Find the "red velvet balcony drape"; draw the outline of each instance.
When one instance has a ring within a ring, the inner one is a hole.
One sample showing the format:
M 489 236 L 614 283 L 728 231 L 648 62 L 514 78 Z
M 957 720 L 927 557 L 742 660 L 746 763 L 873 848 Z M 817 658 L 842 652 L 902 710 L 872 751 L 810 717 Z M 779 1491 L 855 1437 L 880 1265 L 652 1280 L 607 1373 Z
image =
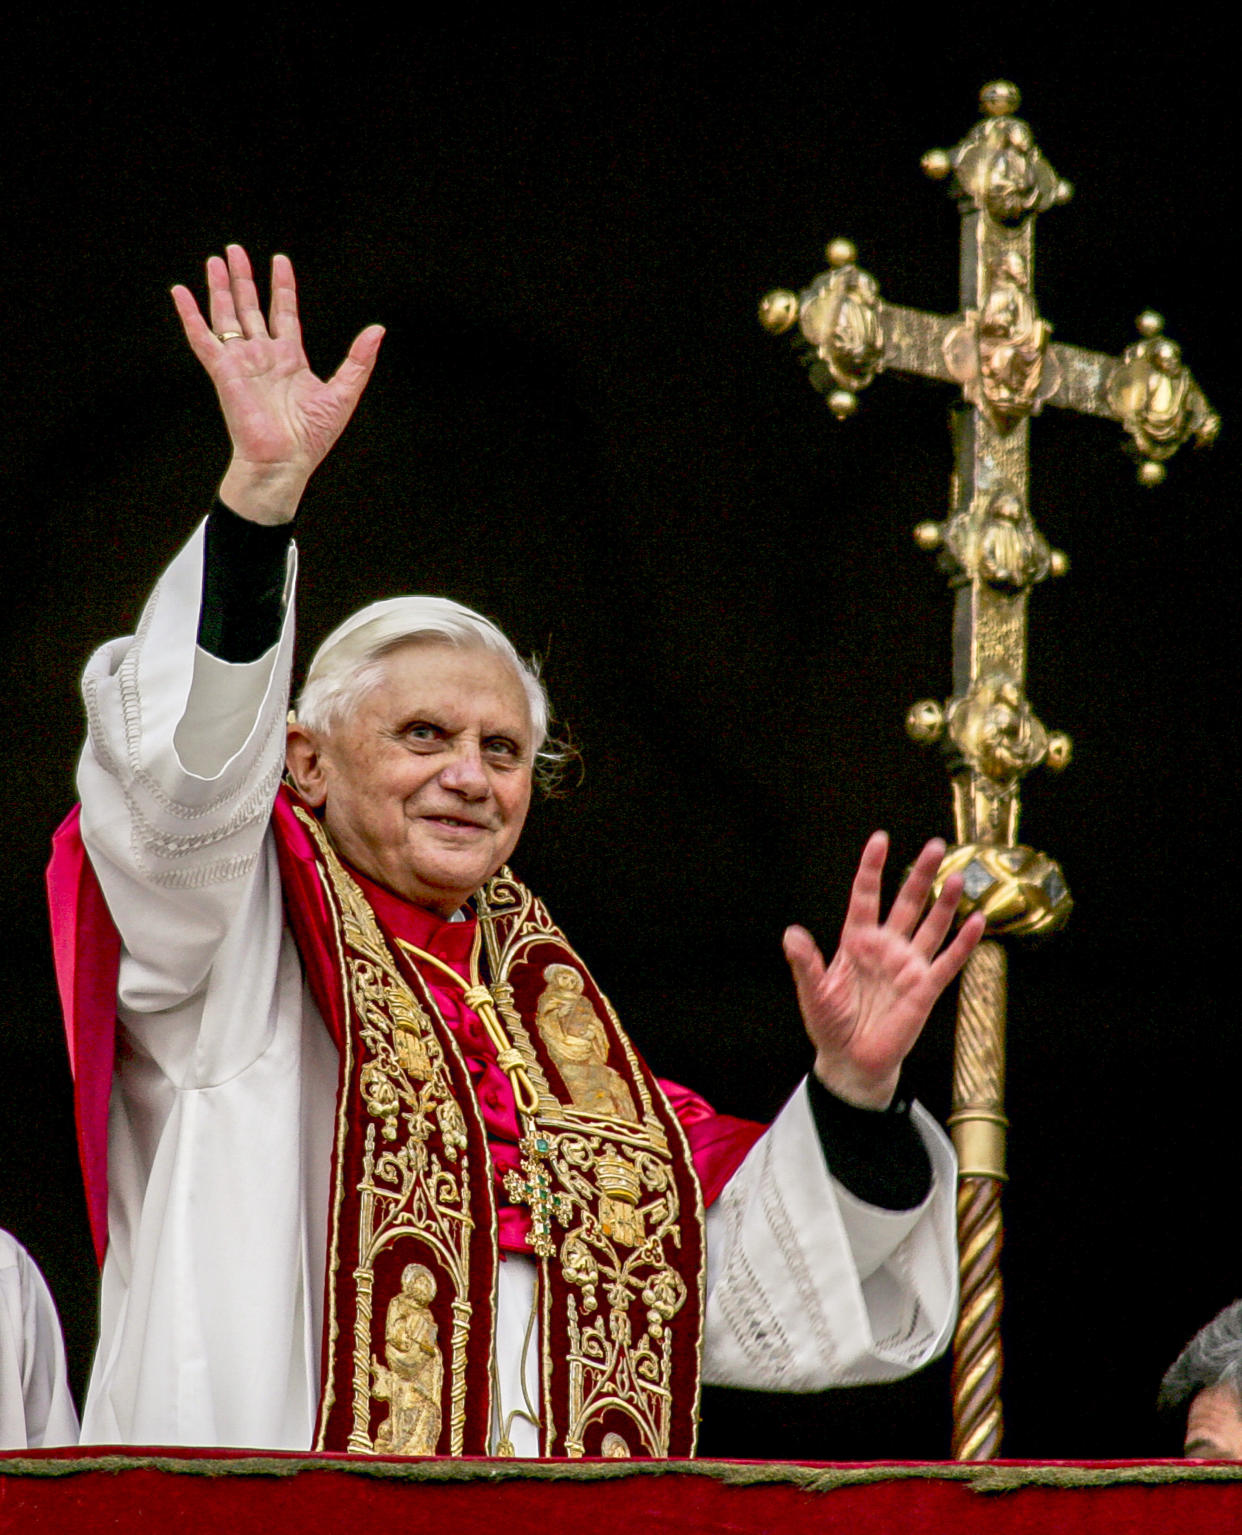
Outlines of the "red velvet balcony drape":
M 1163 1462 L 954 1465 L 923 1463 L 836 1465 L 736 1462 L 583 1462 L 409 1461 L 211 1451 L 90 1450 L 0 1454 L 0 1532 L 175 1530 L 181 1535 L 271 1535 L 272 1530 L 295 1529 L 302 1535 L 336 1535 L 343 1530 L 420 1528 L 461 1535 L 579 1530 L 601 1535 L 670 1530 L 682 1535 L 719 1535 L 720 1531 L 874 1535 L 914 1529 L 922 1535 L 1041 1535 L 1048 1531 L 1114 1535 L 1219 1534 L 1242 1519 L 1242 1466 Z

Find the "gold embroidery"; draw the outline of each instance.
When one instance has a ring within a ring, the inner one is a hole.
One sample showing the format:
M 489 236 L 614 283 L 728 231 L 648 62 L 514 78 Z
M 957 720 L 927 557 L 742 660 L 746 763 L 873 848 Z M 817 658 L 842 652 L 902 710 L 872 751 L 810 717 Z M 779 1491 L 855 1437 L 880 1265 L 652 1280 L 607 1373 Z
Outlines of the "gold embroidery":
M 679 1245 L 680 1208 L 676 1185 L 664 1158 L 631 1148 L 625 1157 L 608 1136 L 561 1135 L 547 1162 L 559 1185 L 558 1195 L 569 1199 L 574 1209 L 560 1252 L 563 1277 L 581 1291 L 581 1308 L 572 1292 L 568 1299 L 570 1394 L 565 1446 L 570 1457 L 583 1455 L 587 1428 L 611 1409 L 621 1407 L 635 1423 L 646 1452 L 656 1457 L 667 1453 L 671 1423 L 672 1336 L 669 1324 L 688 1298 L 686 1285 L 669 1261 L 669 1250 Z
M 603 1436 L 601 1447 L 603 1458 L 631 1458 L 631 1452 L 623 1436 L 611 1430 Z
M 627 1247 L 639 1247 L 646 1237 L 642 1213 L 636 1208 L 639 1194 L 638 1169 L 620 1157 L 609 1155 L 600 1158 L 597 1164 L 597 1175 L 600 1191 L 599 1214 L 600 1227 L 604 1235 Z
M 387 1424 L 405 1420 L 406 1407 L 380 1389 L 397 1389 L 389 1379 L 396 1365 L 376 1366 L 372 1350 L 372 1297 L 375 1261 L 390 1245 L 408 1238 L 431 1250 L 442 1265 L 453 1287 L 450 1351 L 450 1454 L 461 1455 L 465 1428 L 466 1355 L 472 1309 L 469 1300 L 470 1182 L 464 1117 L 453 1096 L 442 1048 L 426 1011 L 398 969 L 364 895 L 339 862 L 319 823 L 299 808 L 295 812 L 315 840 L 340 911 L 346 976 L 358 1024 L 359 1047 L 365 1061 L 360 1077 L 361 1093 L 386 1142 L 398 1144 L 376 1153 L 376 1124 L 367 1127 L 360 1194 L 354 1337 L 353 1426 L 347 1444 L 352 1453 L 376 1453 L 381 1446 L 370 1437 L 372 1398 L 391 1401 Z M 439 1127 L 447 1166 L 429 1144 L 434 1125 Z M 397 1387 L 410 1384 L 398 1375 Z M 387 1440 L 398 1431 L 389 1426 Z
M 460 1108 L 455 1099 L 446 1097 L 437 1107 L 436 1114 L 439 1123 L 447 1157 L 452 1161 L 456 1161 L 459 1150 L 464 1150 L 468 1144 L 464 1117 Z
M 510 1036 L 525 1063 L 527 1074 L 539 1101 L 534 1115 L 542 1122 L 571 1126 L 583 1120 L 594 1122 L 597 1116 L 563 1104 L 553 1095 L 525 1025 L 513 1002 L 513 990 L 507 976 L 530 947 L 551 940 L 568 951 L 568 944 L 543 904 L 505 867 L 475 897 L 480 926 L 487 944 L 492 976 L 490 990 Z M 641 1141 L 658 1151 L 668 1152 L 667 1137 L 654 1108 L 638 1059 L 606 997 L 601 999 L 625 1051 L 641 1112 Z
M 389 1302 L 385 1333 L 386 1365 L 372 1359 L 373 1396 L 390 1404 L 389 1415 L 376 1432 L 375 1449 L 377 1453 L 407 1455 L 434 1455 L 442 1422 L 441 1399 L 444 1363 L 437 1342 L 437 1325 L 429 1309 L 436 1290 L 434 1275 L 422 1264 L 410 1264 L 403 1271 L 401 1291 Z
M 552 1095 L 525 1024 L 512 1006 L 511 969 L 537 945 L 552 942 L 574 957 L 541 903 L 504 869 L 483 890 L 477 902 L 493 976 L 491 992 L 540 1099 L 537 1114 L 523 1116 L 522 1171 L 505 1176 L 509 1198 L 531 1205 L 531 1246 L 539 1257 L 558 1262 L 569 1291 L 564 1302 L 569 1344 L 569 1397 L 564 1446 L 569 1457 L 581 1457 L 590 1425 L 619 1408 L 632 1420 L 646 1453 L 659 1457 L 668 1454 L 672 1421 L 673 1320 L 689 1296 L 676 1262 L 683 1219 L 702 1219 L 698 1209 L 683 1216 L 666 1133 L 656 1114 L 641 1066 L 609 1003 L 601 999 L 626 1058 L 642 1114 L 623 1075 L 607 1065 L 609 1032 L 585 992 L 584 977 L 571 963 L 547 964 L 533 1024 L 573 1101 L 563 1105 Z M 549 1439 L 553 1431 L 549 1407 L 551 1368 L 544 1327 L 544 1401 Z M 630 1454 L 626 1439 L 610 1430 L 604 1440 L 610 1455 Z M 553 1224 L 566 1228 L 557 1248 Z
M 668 1325 L 687 1300 L 687 1286 L 668 1260 L 668 1248 L 679 1245 L 679 1204 L 675 1182 L 661 1157 L 631 1149 L 628 1157 L 603 1136 L 537 1134 L 523 1138 L 523 1174 L 508 1173 L 506 1182 L 511 1199 L 530 1202 L 532 1214 L 531 1244 L 541 1257 L 553 1257 L 552 1220 L 570 1228 L 558 1250 L 562 1276 L 571 1288 L 567 1303 L 570 1346 L 569 1419 L 565 1446 L 570 1457 L 583 1455 L 587 1428 L 611 1409 L 622 1406 L 636 1424 L 648 1454 L 667 1454 L 671 1421 L 672 1337 Z
M 406 1074 L 413 1079 L 426 1080 L 432 1076 L 432 1065 L 421 1029 L 417 1023 L 402 1016 L 394 1005 L 394 1042 L 399 1061 Z
M 362 1071 L 360 1085 L 361 1093 L 370 1113 L 381 1121 L 381 1132 L 385 1139 L 394 1140 L 397 1135 L 396 1121 L 401 1101 L 396 1088 L 375 1063 L 369 1063 Z
M 570 965 L 556 963 L 546 966 L 543 973 L 547 984 L 537 1003 L 535 1024 L 568 1090 L 575 1107 L 597 1114 L 636 1122 L 638 1117 L 629 1088 L 619 1073 L 607 1065 L 608 1040 L 604 1027 L 589 999 L 584 994 L 584 977 Z
M 480 938 L 489 945 L 490 998 L 469 992 L 512 1079 L 524 1076 L 527 1092 L 516 1092 L 522 1128 L 520 1174 L 508 1174 L 509 1195 L 532 1206 L 532 1245 L 545 1264 L 540 1283 L 544 1443 L 577 1457 L 599 1438 L 601 1453 L 668 1455 L 674 1427 L 685 1443 L 684 1406 L 672 1411 L 674 1327 L 691 1360 L 701 1347 L 702 1245 L 681 1222 L 702 1221 L 696 1185 L 674 1174 L 669 1138 L 688 1162 L 684 1137 L 651 1084 L 608 1003 L 592 985 L 540 902 L 502 870 L 480 899 Z M 353 1337 L 352 1452 L 413 1453 L 462 1453 L 465 1428 L 466 1352 L 472 1318 L 467 1282 L 471 1229 L 467 1121 L 452 1094 L 449 1062 L 466 1071 L 451 1035 L 435 1034 L 427 1009 L 435 1005 L 399 968 L 364 897 L 333 854 L 316 822 L 298 812 L 319 845 L 359 1058 L 353 1077 L 367 1115 L 361 1173 Z M 401 1292 L 388 1303 L 382 1364 L 373 1351 L 375 1264 L 381 1253 L 406 1238 L 421 1245 L 434 1267 L 407 1263 Z M 519 966 L 541 967 L 546 984 L 528 1028 L 516 1010 L 511 973 Z M 451 1313 L 451 1338 L 442 1343 L 430 1310 L 437 1283 Z M 689 1289 L 676 1269 L 687 1240 L 698 1256 Z M 544 1063 L 552 1060 L 569 1102 L 553 1097 Z M 389 1404 L 373 1440 L 369 1431 L 377 1401 Z M 494 1365 L 490 1327 L 486 1341 L 490 1372 Z M 499 1434 L 509 1447 L 509 1415 Z M 700 1302 L 680 1315 L 693 1291 Z M 543 964 L 558 953 L 571 963 Z

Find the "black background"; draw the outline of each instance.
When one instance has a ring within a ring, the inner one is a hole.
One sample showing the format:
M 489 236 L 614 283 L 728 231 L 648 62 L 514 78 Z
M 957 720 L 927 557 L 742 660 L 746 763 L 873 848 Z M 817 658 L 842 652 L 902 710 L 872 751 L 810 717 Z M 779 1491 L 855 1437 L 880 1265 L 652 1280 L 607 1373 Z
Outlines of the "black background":
M 1030 696 L 1044 722 L 1075 737 L 1071 770 L 1027 781 L 1023 838 L 1060 859 L 1078 903 L 1067 931 L 1012 963 L 1005 1319 L 1007 1454 L 1017 1457 L 1144 1456 L 1176 1448 L 1151 1408 L 1160 1374 L 1189 1334 L 1237 1292 L 1237 1017 L 1236 398 L 1235 83 L 1224 38 L 1182 18 L 1056 5 L 856 19 L 840 8 L 551 9 L 501 21 L 468 6 L 413 18 L 268 9 L 175 18 L 60 9 L 10 29 L 3 173 L 10 228 L 5 265 L 3 766 L 6 780 L 1 1220 L 33 1250 L 54 1287 L 80 1388 L 92 1343 L 95 1280 L 78 1181 L 40 883 L 47 837 L 72 800 L 80 669 L 94 645 L 133 626 L 148 585 L 206 507 L 226 454 L 209 386 L 181 341 L 167 289 L 230 239 L 295 258 L 311 363 L 329 371 L 364 322 L 390 327 L 371 392 L 303 509 L 302 655 L 359 603 L 410 588 L 444 592 L 494 615 L 522 648 L 544 654 L 554 703 L 586 758 L 583 783 L 535 811 L 516 864 L 566 926 L 652 1062 L 735 1113 L 771 1115 L 808 1063 L 778 940 L 790 919 L 833 941 L 858 848 L 875 824 L 892 829 L 895 867 L 949 825 L 947 781 L 901 729 L 910 701 L 949 692 L 949 594 L 908 529 L 944 512 L 949 388 L 881 377 L 847 425 L 834 423 L 789 352 L 754 323 L 758 294 L 811 279 L 828 236 L 847 232 L 892 301 L 948 312 L 956 307 L 957 212 L 917 162 L 970 127 L 984 80 L 1015 78 L 1041 148 L 1078 195 L 1039 221 L 1037 295 L 1062 340 L 1119 353 L 1141 308 L 1157 307 L 1226 424 L 1215 450 L 1178 456 L 1161 490 L 1140 490 L 1115 426 L 1050 411 L 1034 425 L 1033 510 L 1073 569 L 1032 599 Z M 899 1386 L 794 1399 L 706 1393 L 704 1453 L 822 1458 L 943 1457 L 948 1449 L 948 1370 L 944 1363 Z M 908 1082 L 938 1115 L 948 1110 L 952 1007 L 941 1008 L 910 1063 Z

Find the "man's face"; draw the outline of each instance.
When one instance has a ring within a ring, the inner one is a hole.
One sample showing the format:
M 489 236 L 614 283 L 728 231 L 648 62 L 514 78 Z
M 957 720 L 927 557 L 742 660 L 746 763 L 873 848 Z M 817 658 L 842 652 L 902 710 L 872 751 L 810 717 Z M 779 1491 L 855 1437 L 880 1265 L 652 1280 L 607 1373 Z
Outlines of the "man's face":
M 1219 1384 L 1200 1391 L 1193 1399 L 1189 1408 L 1184 1455 L 1191 1458 L 1242 1460 L 1242 1404 L 1234 1391 L 1227 1385 Z
M 504 659 L 485 650 L 461 649 L 438 643 L 412 642 L 383 658 L 383 679 L 324 740 L 316 740 L 309 800 L 324 809 L 324 823 L 341 857 L 395 894 L 448 917 L 508 859 L 521 833 L 530 801 L 533 749 L 528 705 L 521 681 Z M 307 780 L 291 749 L 290 768 L 305 793 Z

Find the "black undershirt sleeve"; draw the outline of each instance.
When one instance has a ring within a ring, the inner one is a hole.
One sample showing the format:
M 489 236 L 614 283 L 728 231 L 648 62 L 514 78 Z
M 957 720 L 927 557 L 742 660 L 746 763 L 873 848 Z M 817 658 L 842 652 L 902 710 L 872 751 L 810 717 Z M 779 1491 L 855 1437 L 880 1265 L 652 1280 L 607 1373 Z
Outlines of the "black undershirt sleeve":
M 884 1112 L 857 1108 L 834 1096 L 812 1072 L 807 1078 L 810 1106 L 826 1161 L 833 1177 L 860 1201 L 891 1211 L 909 1210 L 922 1203 L 932 1187 L 932 1171 L 926 1148 L 910 1116 L 909 1103 L 897 1098 Z
M 203 588 L 197 644 L 222 661 L 238 664 L 256 660 L 278 642 L 283 621 L 288 548 L 292 538 L 292 524 L 264 527 L 239 516 L 216 498 L 206 522 Z M 907 1104 L 898 1100 L 884 1112 L 859 1109 L 838 1099 L 812 1074 L 807 1078 L 810 1105 L 824 1155 L 833 1176 L 860 1201 L 889 1210 L 906 1210 L 923 1202 L 933 1179 L 926 1149 L 911 1121 Z
M 224 662 L 238 664 L 257 660 L 278 641 L 283 621 L 288 549 L 292 539 L 292 524 L 264 526 L 240 517 L 216 497 L 206 521 L 202 599 L 197 640 L 200 647 Z

